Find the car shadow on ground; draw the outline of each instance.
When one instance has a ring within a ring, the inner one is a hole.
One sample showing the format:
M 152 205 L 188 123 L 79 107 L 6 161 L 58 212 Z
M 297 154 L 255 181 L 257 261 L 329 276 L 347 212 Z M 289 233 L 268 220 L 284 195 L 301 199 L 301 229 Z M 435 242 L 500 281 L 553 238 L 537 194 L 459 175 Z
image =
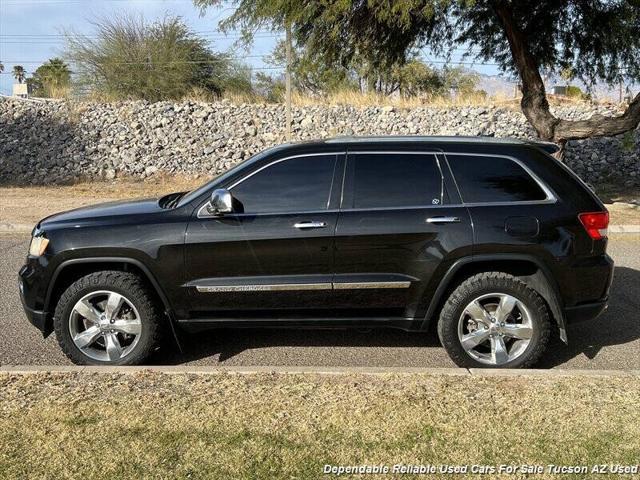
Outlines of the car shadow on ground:
M 537 366 L 541 368 L 553 367 L 564 363 L 578 356 L 583 355 L 589 359 L 595 359 L 603 348 L 610 346 L 627 344 L 640 338 L 640 271 L 625 267 L 615 267 L 614 278 L 610 293 L 609 308 L 600 316 L 593 320 L 573 324 L 569 326 L 568 332 L 569 345 L 565 345 L 557 338 L 552 339 L 548 353 Z M 624 365 L 624 368 L 640 368 L 640 358 L 635 358 L 635 364 Z
M 180 334 L 183 352 L 170 345 L 150 359 L 150 364 L 179 364 L 215 357 L 218 363 L 222 363 L 245 351 L 276 347 L 352 347 L 389 348 L 442 348 L 433 328 L 427 333 L 406 332 L 392 329 L 376 329 L 368 331 L 349 330 L 277 329 L 222 329 L 193 334 Z M 549 368 L 561 365 L 578 356 L 582 355 L 594 360 L 604 347 L 629 343 L 640 338 L 640 271 L 624 267 L 616 267 L 608 310 L 595 320 L 574 324 L 568 329 L 569 345 L 565 345 L 557 338 L 552 339 L 547 353 L 537 367 Z M 441 363 L 424 366 L 451 366 L 441 360 L 443 352 L 437 352 Z M 282 360 L 295 365 L 296 359 L 284 354 Z M 300 358 L 299 364 L 305 365 L 309 363 L 306 358 Z M 637 365 L 627 365 L 626 368 L 640 368 L 640 358 Z M 382 354 L 381 359 L 389 360 L 389 355 Z

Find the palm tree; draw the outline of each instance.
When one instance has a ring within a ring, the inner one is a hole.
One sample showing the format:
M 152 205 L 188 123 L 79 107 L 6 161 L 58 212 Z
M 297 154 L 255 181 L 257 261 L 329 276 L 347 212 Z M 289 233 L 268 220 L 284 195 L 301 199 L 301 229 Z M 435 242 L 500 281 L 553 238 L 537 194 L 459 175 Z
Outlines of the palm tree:
M 23 66 L 17 65 L 13 67 L 13 74 L 14 78 L 19 82 L 17 83 L 23 83 L 23 80 L 24 82 L 26 76 L 26 72 Z
M 71 72 L 65 62 L 58 58 L 53 58 L 44 63 L 35 70 L 32 75 L 27 81 L 34 95 L 40 97 L 57 97 L 65 94 L 70 84 L 71 76 Z
M 59 58 L 54 58 L 49 60 L 36 70 L 36 73 L 39 73 L 45 83 L 54 88 L 66 85 L 70 82 L 70 77 L 71 73 L 67 65 Z

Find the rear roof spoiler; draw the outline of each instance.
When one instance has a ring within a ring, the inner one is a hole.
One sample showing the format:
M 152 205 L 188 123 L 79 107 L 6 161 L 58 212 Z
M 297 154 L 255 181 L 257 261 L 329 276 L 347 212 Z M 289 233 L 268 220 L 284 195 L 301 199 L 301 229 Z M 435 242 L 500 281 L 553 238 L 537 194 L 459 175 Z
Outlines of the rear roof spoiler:
M 529 143 L 533 146 L 537 147 L 549 154 L 553 154 L 557 153 L 560 149 L 560 146 L 554 143 L 550 142 L 535 141 L 531 141 L 527 143 Z

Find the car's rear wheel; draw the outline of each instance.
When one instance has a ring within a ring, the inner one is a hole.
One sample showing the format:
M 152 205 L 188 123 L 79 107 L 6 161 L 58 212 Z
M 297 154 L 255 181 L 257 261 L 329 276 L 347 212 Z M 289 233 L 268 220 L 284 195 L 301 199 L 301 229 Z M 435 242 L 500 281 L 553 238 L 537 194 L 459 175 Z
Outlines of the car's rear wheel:
M 532 365 L 539 360 L 547 346 L 550 329 L 549 313 L 546 304 L 539 294 L 516 277 L 502 272 L 488 272 L 475 275 L 460 284 L 450 296 L 442 310 L 438 325 L 438 333 L 441 341 L 453 361 L 461 367 L 490 368 L 524 368 Z
M 100 271 L 84 276 L 68 287 L 59 300 L 54 317 L 54 326 L 57 339 L 63 351 L 74 363 L 82 365 L 132 365 L 142 363 L 159 343 L 160 330 L 159 321 L 160 317 L 152 296 L 145 284 L 136 274 L 118 271 Z

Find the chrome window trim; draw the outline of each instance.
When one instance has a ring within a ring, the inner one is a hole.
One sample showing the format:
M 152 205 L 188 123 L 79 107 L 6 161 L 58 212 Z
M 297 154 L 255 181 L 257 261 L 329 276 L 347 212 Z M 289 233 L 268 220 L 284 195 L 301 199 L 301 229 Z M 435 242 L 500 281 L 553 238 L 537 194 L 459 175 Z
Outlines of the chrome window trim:
M 448 163 L 447 155 L 451 155 L 504 158 L 514 162 L 522 168 L 532 178 L 545 194 L 546 198 L 542 200 L 535 200 L 488 202 L 464 202 L 457 204 L 442 204 L 443 189 L 441 192 L 441 205 L 423 205 L 392 207 L 362 208 L 342 208 L 342 197 L 340 208 L 336 210 L 329 210 L 277 212 L 230 214 L 224 216 L 229 217 L 258 216 L 270 215 L 309 214 L 347 212 L 382 211 L 405 210 L 429 208 L 498 206 L 554 204 L 558 202 L 557 196 L 542 180 L 521 161 L 513 156 L 498 154 L 471 153 L 436 150 L 405 151 L 401 150 L 353 150 L 349 150 L 347 154 L 402 154 L 419 155 L 430 154 L 434 155 L 444 181 L 439 155 L 443 155 Z M 230 190 L 247 179 L 268 167 L 277 163 L 295 158 L 332 155 L 346 155 L 346 151 L 339 152 L 328 152 L 293 155 L 276 160 L 260 168 L 232 184 L 228 189 Z M 208 199 L 198 210 L 197 218 L 216 218 L 215 215 L 208 214 L 205 209 L 209 203 Z M 451 171 L 452 178 L 458 187 L 457 180 Z
M 272 291 L 296 291 L 319 290 L 336 290 L 359 289 L 401 289 L 410 288 L 411 281 L 373 281 L 371 282 L 333 282 L 311 283 L 281 284 L 257 284 L 235 285 L 200 285 L 196 286 L 196 290 L 201 293 L 247 292 Z
M 456 204 L 434 205 L 431 204 L 427 205 L 418 205 L 406 206 L 384 207 L 353 208 L 343 209 L 339 212 L 351 212 L 382 211 L 412 210 L 423 209 L 431 209 L 446 208 L 463 207 L 466 205 L 460 204 Z
M 524 169 L 527 174 L 535 181 L 545 194 L 546 198 L 542 200 L 529 200 L 505 202 L 504 201 L 494 202 L 463 202 L 458 204 L 434 205 L 426 205 L 395 207 L 365 208 L 341 208 L 340 211 L 369 211 L 428 208 L 455 207 L 501 206 L 522 205 L 551 204 L 557 203 L 557 198 L 554 192 L 533 172 L 522 162 L 513 156 L 497 154 L 450 152 L 439 150 L 429 151 L 431 150 L 411 151 L 411 152 L 399 150 L 399 151 L 390 150 L 380 151 L 349 151 L 348 154 L 360 154 L 364 153 L 379 154 L 395 154 L 399 153 L 408 154 L 434 154 L 438 163 L 442 176 L 442 169 L 437 155 L 443 155 L 448 163 L 447 155 L 454 155 L 504 158 L 512 161 Z M 452 178 L 458 187 L 456 178 L 451 171 Z M 463 198 L 461 192 L 459 197 Z
M 281 215 L 305 215 L 303 216 L 312 215 L 316 215 L 330 213 L 337 213 L 340 211 L 337 209 L 326 209 L 328 210 L 300 211 L 274 212 L 248 213 L 230 213 L 226 214 L 222 217 L 219 216 L 214 218 L 224 218 L 228 219 L 231 218 L 254 217 L 268 216 Z
M 340 152 L 332 152 L 312 153 L 292 155 L 290 156 L 275 160 L 261 167 L 238 180 L 226 188 L 230 191 L 238 185 L 265 169 L 271 166 L 288 160 L 305 157 L 326 156 L 333 156 L 346 155 L 345 150 Z M 217 216 L 208 213 L 206 207 L 211 202 L 208 200 L 198 209 L 197 218 L 214 218 Z M 261 212 L 263 213 L 245 214 L 235 214 L 238 215 L 250 215 L 254 216 L 264 214 L 268 215 L 277 214 L 285 214 L 285 212 Z M 306 213 L 304 214 L 318 213 L 317 209 L 316 211 L 297 211 L 291 213 Z M 327 205 L 329 204 L 331 197 L 331 190 L 327 201 Z M 335 164 L 333 174 L 335 179 Z M 328 210 L 321 210 L 322 212 L 326 212 Z M 335 160 L 337 163 L 337 158 Z

